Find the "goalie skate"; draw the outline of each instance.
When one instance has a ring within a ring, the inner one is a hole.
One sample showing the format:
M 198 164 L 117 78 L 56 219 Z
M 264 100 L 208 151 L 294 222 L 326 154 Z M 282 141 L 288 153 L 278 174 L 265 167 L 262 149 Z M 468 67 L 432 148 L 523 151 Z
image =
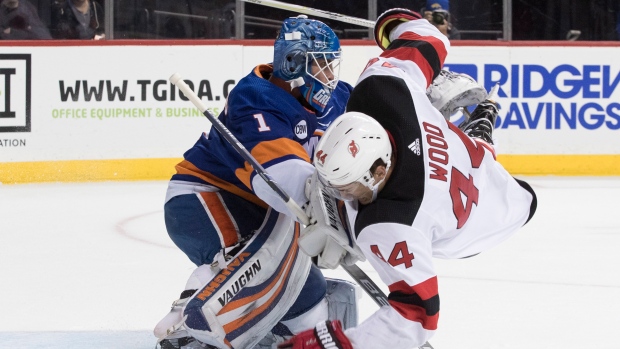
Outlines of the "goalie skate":
M 158 342 L 156 349 L 216 349 L 218 348 L 205 344 L 201 343 L 194 338 L 190 336 L 185 330 L 180 330 L 176 332 Z
M 487 91 L 472 78 L 469 75 L 456 73 L 442 69 L 439 74 L 433 81 L 426 91 L 427 96 L 433 106 L 449 121 L 451 116 L 460 108 L 468 107 L 474 105 L 479 104 L 487 98 Z

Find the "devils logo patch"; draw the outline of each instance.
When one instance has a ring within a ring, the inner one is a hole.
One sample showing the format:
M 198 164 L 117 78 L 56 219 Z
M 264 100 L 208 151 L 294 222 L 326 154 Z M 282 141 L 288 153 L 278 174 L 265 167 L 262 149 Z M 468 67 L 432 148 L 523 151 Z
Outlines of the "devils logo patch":
M 349 151 L 355 159 L 356 156 L 359 152 L 359 147 L 357 143 L 356 144 L 354 140 L 353 139 L 349 145 L 348 144 L 348 149 Z

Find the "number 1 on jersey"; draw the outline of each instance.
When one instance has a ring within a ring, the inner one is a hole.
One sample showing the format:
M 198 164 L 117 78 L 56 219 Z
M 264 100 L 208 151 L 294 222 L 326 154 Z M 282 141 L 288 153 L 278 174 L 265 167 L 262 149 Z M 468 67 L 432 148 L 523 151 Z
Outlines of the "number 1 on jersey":
M 258 122 L 258 131 L 261 132 L 270 131 L 270 127 L 268 126 L 267 125 L 264 118 L 262 114 L 258 113 L 260 114 L 254 114 L 253 116 Z

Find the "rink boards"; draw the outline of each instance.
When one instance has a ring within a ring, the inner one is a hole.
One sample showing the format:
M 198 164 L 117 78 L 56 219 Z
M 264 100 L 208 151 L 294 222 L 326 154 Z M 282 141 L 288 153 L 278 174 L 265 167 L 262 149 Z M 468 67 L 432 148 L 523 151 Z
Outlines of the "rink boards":
M 102 43 L 50 41 L 0 44 L 0 183 L 66 181 L 168 179 L 184 152 L 210 127 L 209 123 L 167 79 L 176 71 L 191 85 L 211 111 L 217 114 L 223 109 L 228 93 L 255 65 L 272 61 L 272 42 L 268 41 L 110 41 Z M 446 63 L 448 69 L 471 75 L 487 88 L 499 83 L 500 114 L 495 135 L 498 141 L 498 159 L 511 173 L 534 175 L 620 175 L 620 60 L 620 43 L 548 43 L 457 42 L 452 48 Z M 369 59 L 381 53 L 370 41 L 344 41 L 341 79 L 353 84 Z M 456 114 L 451 121 L 458 123 L 462 116 Z

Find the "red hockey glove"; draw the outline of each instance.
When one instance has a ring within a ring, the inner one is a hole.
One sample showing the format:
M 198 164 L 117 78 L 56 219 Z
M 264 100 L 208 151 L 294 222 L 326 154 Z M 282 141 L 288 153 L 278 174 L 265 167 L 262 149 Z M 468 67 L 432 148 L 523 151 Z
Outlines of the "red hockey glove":
M 395 8 L 386 11 L 380 15 L 375 23 L 374 32 L 375 40 L 381 49 L 385 50 L 389 45 L 391 43 L 389 37 L 390 32 L 399 24 L 405 22 L 422 18 L 421 15 L 416 12 L 407 9 L 399 8 Z
M 315 329 L 302 332 L 296 335 L 289 340 L 278 345 L 278 349 L 324 349 L 328 348 L 341 349 L 353 349 L 353 346 L 342 330 L 341 324 L 339 320 L 321 322 L 316 325 Z

